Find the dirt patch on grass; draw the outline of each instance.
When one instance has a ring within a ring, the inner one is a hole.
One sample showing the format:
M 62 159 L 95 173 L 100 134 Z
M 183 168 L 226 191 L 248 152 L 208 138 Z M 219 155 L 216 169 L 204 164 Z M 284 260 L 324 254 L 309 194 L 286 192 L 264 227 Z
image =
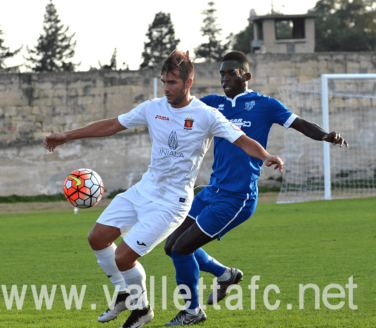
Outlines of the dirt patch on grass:
M 271 202 L 276 203 L 278 198 L 279 192 L 268 192 L 264 193 L 259 193 L 258 200 L 258 202 Z
M 0 215 L 2 214 L 21 213 L 35 211 L 45 211 L 68 210 L 73 210 L 73 206 L 66 201 L 59 202 L 47 202 L 25 203 L 4 204 L 0 204 Z M 259 202 L 276 202 L 278 198 L 278 193 L 272 192 L 268 193 L 259 193 Z M 111 200 L 112 199 L 102 199 L 94 208 L 103 208 L 107 207 Z
M 0 204 L 0 215 L 3 214 L 20 213 L 36 211 L 47 211 L 68 210 L 72 210 L 73 213 L 74 208 L 71 204 L 66 201 L 62 201 L 58 202 L 47 202 L 25 203 L 4 204 Z M 109 199 L 104 199 L 94 207 L 96 208 L 104 208 L 112 201 Z

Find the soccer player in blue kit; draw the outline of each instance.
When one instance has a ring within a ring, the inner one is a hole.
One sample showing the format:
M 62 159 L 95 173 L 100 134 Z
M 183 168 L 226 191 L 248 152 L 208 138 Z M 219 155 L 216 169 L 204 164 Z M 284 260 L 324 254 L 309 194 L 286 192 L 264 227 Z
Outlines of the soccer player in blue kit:
M 257 184 L 261 171 L 262 161 L 258 159 L 250 157 L 239 148 L 222 138 L 214 137 L 214 160 L 210 183 L 195 198 L 190 211 L 185 221 L 168 238 L 165 244 L 166 254 L 172 257 L 176 272 L 176 280 L 178 285 L 182 284 L 190 288 L 191 298 L 184 299 L 191 304 L 164 326 L 192 325 L 206 320 L 206 313 L 199 307 L 198 290 L 199 270 L 209 272 L 217 277 L 218 284 L 215 291 L 209 295 L 207 303 L 212 304 L 223 299 L 229 286 L 238 283 L 243 277 L 241 270 L 225 266 L 207 254 L 201 247 L 206 244 L 216 239 L 220 239 L 225 234 L 251 217 L 257 206 L 258 191 Z M 225 55 L 220 70 L 220 80 L 226 96 L 209 95 L 199 99 L 204 103 L 219 110 L 230 121 L 237 124 L 247 136 L 258 141 L 266 149 L 270 129 L 274 122 L 287 128 L 292 128 L 312 139 L 348 147 L 348 143 L 335 131 L 329 133 L 317 124 L 304 120 L 293 113 L 277 100 L 247 89 L 247 83 L 251 78 L 248 59 L 244 53 L 238 51 L 234 51 Z M 185 290 L 181 288 L 181 294 L 186 294 Z

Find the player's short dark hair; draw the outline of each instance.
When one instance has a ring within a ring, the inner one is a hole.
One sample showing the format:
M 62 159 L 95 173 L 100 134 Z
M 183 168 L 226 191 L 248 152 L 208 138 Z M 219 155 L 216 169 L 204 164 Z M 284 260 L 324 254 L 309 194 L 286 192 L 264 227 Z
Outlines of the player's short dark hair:
M 193 78 L 194 74 L 194 69 L 193 64 L 189 58 L 189 52 L 186 53 L 182 51 L 176 49 L 165 60 L 161 69 L 161 76 L 164 72 L 169 73 L 176 69 L 180 72 L 180 77 L 183 81 L 185 83 L 188 79 Z
M 234 51 L 227 53 L 223 58 L 222 62 L 232 60 L 239 62 L 240 66 L 240 68 L 243 72 L 248 73 L 250 72 L 249 67 L 249 62 L 247 57 L 243 52 L 239 51 Z

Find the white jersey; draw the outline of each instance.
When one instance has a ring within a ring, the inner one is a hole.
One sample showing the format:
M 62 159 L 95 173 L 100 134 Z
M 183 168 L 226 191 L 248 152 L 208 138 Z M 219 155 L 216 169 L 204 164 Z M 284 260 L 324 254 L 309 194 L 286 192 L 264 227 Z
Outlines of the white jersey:
M 150 200 L 163 205 L 178 207 L 190 207 L 194 195 L 193 190 L 195 181 L 204 156 L 208 149 L 213 136 L 225 138 L 232 143 L 244 134 L 238 127 L 231 123 L 217 110 L 194 98 L 187 107 L 179 108 L 173 108 L 167 101 L 166 97 L 146 101 L 128 113 L 118 116 L 119 123 L 128 129 L 147 124 L 152 144 L 151 161 L 147 171 L 135 186 L 141 195 Z M 121 196 L 128 198 L 126 192 Z M 129 199 L 134 202 L 138 200 Z

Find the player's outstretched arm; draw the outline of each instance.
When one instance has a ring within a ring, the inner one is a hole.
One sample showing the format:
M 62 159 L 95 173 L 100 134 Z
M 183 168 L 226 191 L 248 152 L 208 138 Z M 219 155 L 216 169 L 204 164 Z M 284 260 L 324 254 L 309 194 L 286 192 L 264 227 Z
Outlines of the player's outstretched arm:
M 86 138 L 99 137 L 104 137 L 113 135 L 121 131 L 127 129 L 119 123 L 118 118 L 109 119 L 101 121 L 94 123 L 82 128 L 66 132 L 61 134 L 57 133 L 46 136 L 44 143 L 46 148 L 50 151 L 54 151 L 56 147 L 67 142 L 71 140 Z
M 265 165 L 269 167 L 273 165 L 276 165 L 274 169 L 279 169 L 280 172 L 282 172 L 284 163 L 278 156 L 273 156 L 268 153 L 258 142 L 250 138 L 244 134 L 233 143 L 238 146 L 244 150 L 247 154 L 255 158 L 261 159 L 265 164 Z
M 300 132 L 306 136 L 312 139 L 317 140 L 323 140 L 331 143 L 334 145 L 339 144 L 341 148 L 344 144 L 348 148 L 349 146 L 348 142 L 337 132 L 333 131 L 329 133 L 320 126 L 312 122 L 307 121 L 301 118 L 297 117 L 294 121 L 290 126 L 292 128 Z

